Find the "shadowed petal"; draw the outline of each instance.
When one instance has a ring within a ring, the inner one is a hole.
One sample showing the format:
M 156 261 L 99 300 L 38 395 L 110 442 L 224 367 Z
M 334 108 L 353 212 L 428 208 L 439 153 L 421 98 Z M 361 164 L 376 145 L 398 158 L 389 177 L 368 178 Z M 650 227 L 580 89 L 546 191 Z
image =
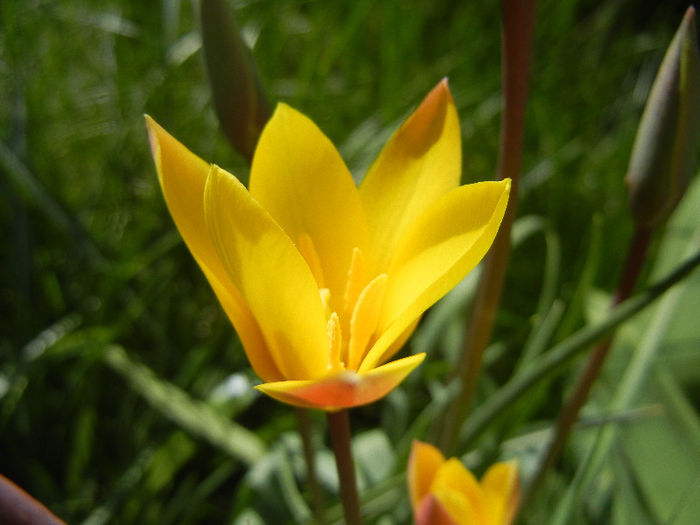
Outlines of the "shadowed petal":
M 399 243 L 388 274 L 389 278 L 378 330 L 382 335 L 364 359 L 359 371 L 367 370 L 390 358 L 388 350 L 401 333 L 427 309 L 459 282 L 483 257 L 491 245 L 500 225 L 507 204 L 511 180 L 496 182 L 483 182 L 456 188 L 431 205 L 409 229 Z
M 314 278 L 308 266 L 286 234 L 270 216 L 250 195 L 244 186 L 232 175 L 214 166 L 206 182 L 204 207 L 207 229 L 230 277 L 246 301 L 259 325 L 268 348 L 278 368 L 285 378 L 314 379 L 326 374 L 329 366 L 329 357 L 325 313 Z
M 385 272 L 398 242 L 405 232 L 420 214 L 440 196 L 459 185 L 461 168 L 461 142 L 457 112 L 445 79 L 432 90 L 414 112 L 391 138 L 369 170 L 360 187 L 360 194 L 367 216 L 374 253 L 375 273 Z
M 260 377 L 267 381 L 280 380 L 282 376 L 274 363 L 269 357 L 257 323 L 239 292 L 229 278 L 210 239 L 205 224 L 203 207 L 205 182 L 210 169 L 209 165 L 190 151 L 162 128 L 151 117 L 145 116 L 150 143 L 159 179 L 167 206 L 182 237 L 210 283 L 229 318 L 237 331 L 253 367 Z
M 360 374 L 347 370 L 318 380 L 306 381 L 283 381 L 258 385 L 257 389 L 274 398 L 286 403 L 302 407 L 329 410 L 348 408 L 370 403 L 384 396 L 393 389 L 416 367 L 424 360 L 426 354 L 419 354 L 397 360 L 364 373 Z
M 352 177 L 334 146 L 318 127 L 307 117 L 285 104 L 279 104 L 261 135 L 252 164 L 250 183 L 250 193 L 272 216 L 282 227 L 296 245 L 303 235 L 308 235 L 313 243 L 326 282 L 318 286 L 330 288 L 333 311 L 341 307 L 342 296 L 354 247 L 365 250 L 368 241 L 364 212 Z

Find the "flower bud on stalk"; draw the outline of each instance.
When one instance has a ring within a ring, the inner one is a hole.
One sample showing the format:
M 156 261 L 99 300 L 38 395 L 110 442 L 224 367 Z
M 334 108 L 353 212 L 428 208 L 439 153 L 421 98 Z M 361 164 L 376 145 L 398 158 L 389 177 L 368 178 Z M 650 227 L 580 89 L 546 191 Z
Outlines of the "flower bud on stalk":
M 259 136 L 270 115 L 270 111 L 250 51 L 243 42 L 232 12 L 227 6 L 225 0 L 201 0 L 200 12 L 202 41 L 205 60 L 212 91 L 215 110 L 224 132 L 236 150 L 250 162 Z
M 650 229 L 666 220 L 679 202 L 688 186 L 697 152 L 700 133 L 700 65 L 694 7 L 689 7 L 678 30 L 669 46 L 651 90 L 637 133 L 626 179 L 633 216 L 637 227 L 641 229 Z

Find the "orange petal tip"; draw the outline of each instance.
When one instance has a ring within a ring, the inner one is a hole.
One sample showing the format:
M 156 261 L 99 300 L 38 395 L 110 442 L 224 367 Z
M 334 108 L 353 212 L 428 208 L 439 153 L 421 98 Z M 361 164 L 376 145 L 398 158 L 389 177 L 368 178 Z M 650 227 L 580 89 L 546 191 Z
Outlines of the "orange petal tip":
M 289 380 L 262 384 L 254 387 L 260 391 L 278 400 L 291 405 L 328 411 L 333 411 L 367 404 L 382 398 L 402 382 L 405 377 L 424 360 L 426 354 L 419 354 L 394 361 L 364 373 L 346 370 L 314 380 Z

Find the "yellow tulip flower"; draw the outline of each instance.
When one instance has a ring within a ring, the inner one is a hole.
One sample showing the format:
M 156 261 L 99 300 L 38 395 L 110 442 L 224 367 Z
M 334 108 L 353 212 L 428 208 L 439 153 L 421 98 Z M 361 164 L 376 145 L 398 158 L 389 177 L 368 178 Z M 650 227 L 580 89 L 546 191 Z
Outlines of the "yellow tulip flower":
M 431 445 L 418 441 L 414 441 L 409 460 L 407 477 L 412 506 L 416 525 L 510 525 L 516 509 L 519 495 L 518 467 L 514 461 L 495 464 L 488 469 L 479 483 L 457 458 L 446 459 L 438 449 Z
M 460 186 L 461 150 L 458 116 L 445 79 L 439 83 L 392 137 L 369 170 L 359 188 L 332 143 L 310 119 L 285 104 L 279 104 L 260 136 L 252 163 L 249 190 L 232 174 L 197 157 L 147 116 L 150 143 L 163 193 L 174 221 L 238 333 L 252 367 L 264 382 L 256 388 L 279 400 L 296 406 L 335 410 L 369 403 L 391 392 L 424 358 L 424 353 L 388 362 L 413 331 L 422 313 L 458 283 L 483 258 L 497 232 L 507 204 L 510 180 Z

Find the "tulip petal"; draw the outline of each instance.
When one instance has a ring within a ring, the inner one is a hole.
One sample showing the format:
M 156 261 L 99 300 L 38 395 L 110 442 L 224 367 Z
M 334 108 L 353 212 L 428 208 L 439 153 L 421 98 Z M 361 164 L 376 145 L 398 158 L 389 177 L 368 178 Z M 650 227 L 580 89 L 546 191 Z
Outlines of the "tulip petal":
M 422 500 L 415 511 L 415 525 L 460 525 L 459 522 L 453 519 L 439 499 L 434 494 L 429 494 Z M 470 523 L 478 523 L 474 521 Z
M 259 141 L 252 164 L 250 182 L 250 193 L 282 227 L 296 245 L 305 234 L 311 238 L 320 262 L 325 284 L 318 283 L 330 289 L 332 309 L 340 311 L 349 266 L 354 248 L 366 249 L 367 241 L 366 221 L 358 193 L 351 175 L 333 144 L 309 118 L 285 104 L 278 104 L 272 117 L 264 129 Z
M 145 116 L 150 143 L 159 179 L 167 206 L 179 231 L 193 256 L 202 269 L 238 334 L 255 371 L 265 382 L 278 380 L 283 377 L 269 356 L 259 328 L 247 305 L 229 278 L 207 233 L 203 210 L 205 182 L 210 169 L 209 165 L 190 151 L 161 127 L 151 117 Z
M 485 510 L 483 494 L 478 482 L 470 471 L 456 458 L 449 458 L 438 470 L 429 489 L 441 502 L 452 516 L 459 517 L 459 523 L 485 523 Z M 464 517 L 473 515 L 474 519 L 462 519 Z
M 431 205 L 411 227 L 400 242 L 388 273 L 390 277 L 384 299 L 383 311 L 378 330 L 382 335 L 368 353 L 359 370 L 367 370 L 388 359 L 392 343 L 425 311 L 461 280 L 484 256 L 493 242 L 506 208 L 510 187 L 510 180 L 496 182 L 483 182 L 459 187 L 453 190 Z
M 442 511 L 452 518 L 456 525 L 471 525 L 475 524 L 484 525 L 489 525 L 473 507 L 467 497 L 462 493 L 442 487 L 436 487 L 431 490 L 431 494 L 439 504 Z
M 424 360 L 426 354 L 418 354 L 391 362 L 362 374 L 347 370 L 317 380 L 305 381 L 282 381 L 258 385 L 256 388 L 266 394 L 280 401 L 297 406 L 325 410 L 343 409 L 370 403 L 384 396 L 392 390 L 415 368 Z
M 430 444 L 416 440 L 414 440 L 412 444 L 407 470 L 407 479 L 412 506 L 416 510 L 428 493 L 433 480 L 441 465 L 445 463 L 445 457 L 436 447 Z
M 390 257 L 404 233 L 421 213 L 438 198 L 459 184 L 461 168 L 461 140 L 457 112 L 445 78 L 426 97 L 421 104 L 395 133 L 370 168 L 360 187 L 360 194 L 367 216 L 374 253 L 375 273 L 385 272 L 390 262 Z
M 519 480 L 517 463 L 514 460 L 509 462 L 497 463 L 490 467 L 483 477 L 481 482 L 487 514 L 492 517 L 494 525 L 509 525 L 512 521 L 518 504 L 519 496 Z
M 200 264 L 202 269 L 222 307 L 234 326 L 244 348 L 247 358 L 257 375 L 264 381 L 277 381 L 282 379 L 283 377 L 268 350 L 262 333 L 258 324 L 247 306 L 233 286 L 227 288 L 221 284 L 211 271 Z
M 284 378 L 313 379 L 325 375 L 329 366 L 329 357 L 325 313 L 314 278 L 308 266 L 286 234 L 234 176 L 217 167 L 213 167 L 207 179 L 204 194 L 204 211 L 206 223 L 214 245 L 232 281 L 240 291 L 260 327 L 270 353 Z

